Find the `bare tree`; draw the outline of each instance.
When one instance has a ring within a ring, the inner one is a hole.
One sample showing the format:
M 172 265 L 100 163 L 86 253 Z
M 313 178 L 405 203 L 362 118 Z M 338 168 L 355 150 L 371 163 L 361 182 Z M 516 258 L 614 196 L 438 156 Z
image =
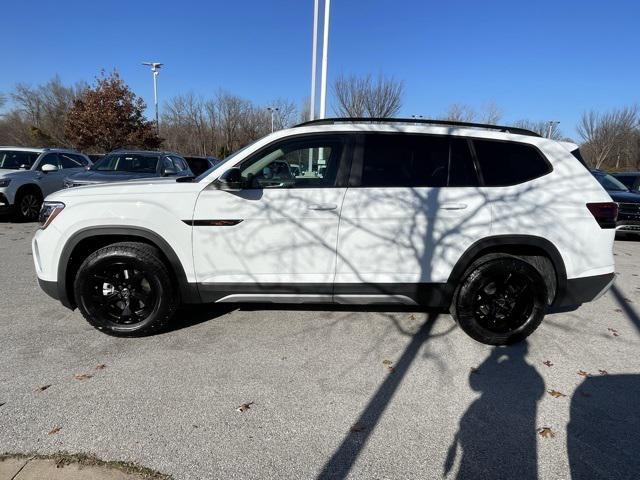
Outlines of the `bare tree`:
M 463 104 L 453 103 L 455 104 L 450 105 L 446 113 L 442 116 L 442 120 L 456 121 L 461 122 L 474 122 L 477 117 L 477 113 L 471 106 Z
M 601 168 L 606 162 L 620 165 L 620 156 L 625 150 L 625 146 L 632 147 L 638 131 L 639 114 L 637 105 L 618 109 L 603 113 L 592 111 L 584 112 L 577 127 L 578 133 L 583 141 L 583 150 L 588 161 L 596 168 Z
M 404 83 L 390 78 L 386 78 L 381 75 L 374 81 L 370 75 L 363 77 L 341 75 L 335 81 L 332 87 L 335 101 L 334 110 L 337 116 L 350 117 L 360 117 L 383 118 L 395 116 L 401 108 L 404 94 Z
M 538 121 L 524 119 L 514 122 L 514 126 L 532 131 L 544 137 L 550 138 L 554 140 L 564 140 L 566 139 L 559 127 L 558 123 L 546 121 Z
M 493 100 L 483 105 L 480 115 L 480 120 L 482 123 L 494 125 L 498 124 L 501 120 L 503 116 L 503 111 Z

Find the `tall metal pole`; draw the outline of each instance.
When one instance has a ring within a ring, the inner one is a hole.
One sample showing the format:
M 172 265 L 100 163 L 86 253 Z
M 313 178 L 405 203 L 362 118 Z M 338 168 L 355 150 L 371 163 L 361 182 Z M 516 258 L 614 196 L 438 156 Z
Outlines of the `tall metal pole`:
M 319 0 L 314 0 L 313 32 L 312 49 L 312 61 L 311 84 L 310 111 L 310 116 L 309 120 L 315 120 L 316 91 L 317 67 L 317 40 L 318 20 Z
M 324 119 L 326 111 L 326 101 L 327 79 L 327 71 L 328 49 L 329 30 L 330 8 L 330 0 L 325 0 L 324 24 L 323 31 L 323 42 L 322 61 L 321 82 L 320 105 L 320 113 L 319 118 Z
M 156 131 L 158 136 L 159 134 L 159 114 L 158 103 L 157 80 L 157 75 L 158 77 L 159 72 L 158 70 L 154 68 L 153 71 L 154 94 L 155 111 L 156 127 Z
M 554 125 L 557 125 L 561 122 L 557 121 L 549 121 L 548 124 L 547 138 L 551 138 L 552 133 Z

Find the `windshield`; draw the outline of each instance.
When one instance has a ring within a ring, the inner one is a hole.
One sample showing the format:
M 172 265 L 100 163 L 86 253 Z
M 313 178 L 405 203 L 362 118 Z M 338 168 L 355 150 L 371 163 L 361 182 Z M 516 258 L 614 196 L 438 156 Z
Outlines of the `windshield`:
M 116 171 L 123 172 L 146 173 L 156 173 L 159 157 L 154 155 L 132 154 L 123 153 L 121 154 L 110 154 L 97 161 L 91 168 L 91 170 L 100 171 Z
M 597 174 L 596 178 L 604 188 L 608 191 L 628 191 L 628 188 L 622 183 L 618 180 L 612 176 L 608 174 Z
M 14 151 L 4 150 L 0 152 L 0 169 L 18 169 L 22 168 L 26 169 L 30 169 L 40 153 L 34 152 Z
M 225 164 L 234 158 L 239 154 L 244 151 L 258 141 L 257 139 L 256 141 L 252 142 L 244 147 L 238 150 L 231 154 L 223 160 L 222 160 L 217 163 L 212 167 L 201 174 L 197 177 L 196 177 L 195 181 L 199 181 L 206 177 L 212 172 Z

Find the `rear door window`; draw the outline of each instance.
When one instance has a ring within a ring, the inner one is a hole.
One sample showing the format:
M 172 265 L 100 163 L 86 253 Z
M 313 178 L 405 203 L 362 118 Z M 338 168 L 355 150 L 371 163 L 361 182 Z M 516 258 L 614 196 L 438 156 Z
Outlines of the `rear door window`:
M 523 183 L 548 174 L 552 169 L 550 164 L 535 147 L 521 143 L 474 139 L 473 143 L 485 186 L 508 186 Z
M 366 134 L 361 187 L 421 187 L 476 186 L 478 182 L 470 149 L 465 139 L 442 136 L 403 134 Z

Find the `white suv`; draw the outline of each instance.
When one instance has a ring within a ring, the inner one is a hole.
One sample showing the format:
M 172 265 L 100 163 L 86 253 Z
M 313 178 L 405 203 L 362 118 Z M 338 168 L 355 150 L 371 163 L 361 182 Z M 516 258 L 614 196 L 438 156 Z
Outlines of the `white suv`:
M 165 326 L 181 303 L 250 302 L 410 305 L 450 311 L 463 330 L 481 343 L 504 344 L 522 340 L 537 327 L 548 310 L 566 309 L 598 298 L 614 280 L 613 247 L 617 206 L 590 173 L 564 145 L 522 129 L 450 122 L 387 119 L 375 120 L 333 119 L 312 122 L 272 134 L 242 149 L 199 177 L 170 180 L 150 180 L 78 188 L 56 193 L 47 199 L 41 213 L 42 226 L 32 242 L 35 265 L 41 288 L 71 309 L 77 306 L 91 325 L 114 335 L 146 334 Z M 284 167 L 288 165 L 305 165 L 304 171 Z
M 88 157 L 73 150 L 41 148 L 0 147 L 0 211 L 13 211 L 21 220 L 30 221 L 37 220 L 43 199 L 48 195 L 63 188 L 63 181 L 66 176 L 82 171 L 91 164 Z

